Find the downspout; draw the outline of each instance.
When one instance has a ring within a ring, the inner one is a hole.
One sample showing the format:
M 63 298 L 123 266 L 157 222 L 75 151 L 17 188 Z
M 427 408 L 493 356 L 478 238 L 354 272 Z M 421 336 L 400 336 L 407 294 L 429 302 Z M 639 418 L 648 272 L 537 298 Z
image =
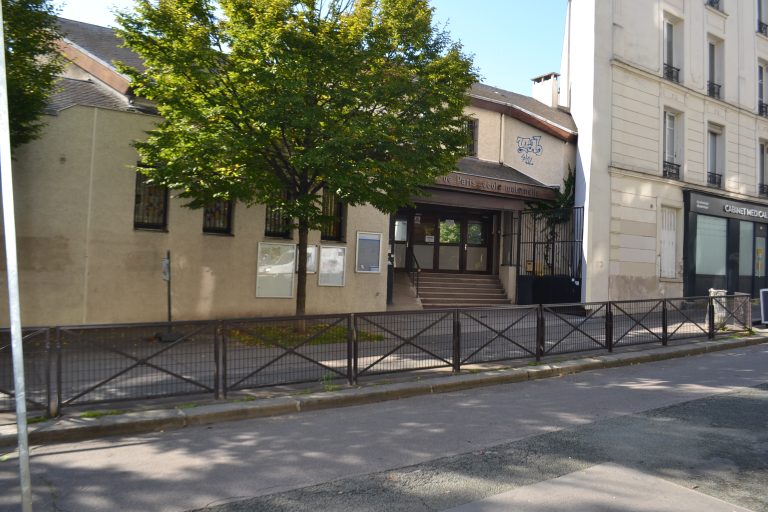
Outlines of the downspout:
M 500 140 L 499 159 L 499 163 L 503 166 L 505 156 L 504 152 L 505 132 L 504 114 L 500 112 Z

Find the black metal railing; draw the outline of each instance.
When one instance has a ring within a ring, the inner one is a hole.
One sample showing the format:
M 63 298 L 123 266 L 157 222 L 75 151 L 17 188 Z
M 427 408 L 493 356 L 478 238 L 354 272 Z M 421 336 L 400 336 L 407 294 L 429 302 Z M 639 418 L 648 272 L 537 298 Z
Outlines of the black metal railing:
M 665 161 L 663 163 L 663 177 L 678 180 L 680 179 L 680 165 L 673 162 Z
M 721 4 L 720 0 L 706 0 L 706 5 L 715 9 L 719 11 L 721 11 Z
M 715 99 L 721 99 L 721 85 L 711 81 L 707 81 L 707 95 Z
M 768 36 L 768 24 L 762 21 L 758 21 L 758 23 L 757 32 L 763 35 Z
M 707 185 L 718 188 L 722 188 L 722 174 L 714 172 L 707 172 Z
M 764 117 L 768 117 L 768 104 L 763 102 L 759 102 L 758 106 L 759 108 L 759 115 Z
M 768 196 L 768 184 L 766 184 L 762 183 L 758 185 L 758 194 L 762 196 Z
M 419 296 L 420 288 L 420 281 L 421 267 L 411 246 L 407 245 L 407 253 L 406 257 L 407 265 L 406 271 L 407 271 L 411 282 L 415 288 L 417 297 Z
M 329 390 L 367 376 L 444 367 L 457 372 L 469 364 L 528 358 L 538 360 L 546 356 L 595 351 L 612 351 L 618 347 L 643 344 L 665 345 L 674 340 L 748 331 L 751 327 L 751 298 L 746 293 L 722 296 L 480 308 L 366 313 L 165 323 L 31 328 L 23 332 L 28 406 L 55 417 L 64 406 L 188 395 L 226 397 L 229 391 L 319 381 Z M 14 410 L 9 330 L 0 330 L 0 410 Z
M 680 69 L 669 64 L 665 63 L 664 66 L 664 78 L 673 82 L 678 83 L 680 82 Z

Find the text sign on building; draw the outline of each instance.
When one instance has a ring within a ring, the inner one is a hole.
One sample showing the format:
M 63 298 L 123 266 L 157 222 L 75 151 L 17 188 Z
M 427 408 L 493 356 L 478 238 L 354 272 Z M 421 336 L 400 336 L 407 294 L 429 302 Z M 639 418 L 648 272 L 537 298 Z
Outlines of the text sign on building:
M 439 177 L 435 182 L 439 185 L 491 193 L 535 199 L 553 199 L 555 195 L 552 189 L 485 177 L 472 175 L 456 172 L 452 172 L 444 176 Z
M 726 198 L 714 197 L 691 193 L 690 198 L 690 210 L 697 213 L 715 216 L 758 221 L 768 222 L 768 207 L 732 200 Z

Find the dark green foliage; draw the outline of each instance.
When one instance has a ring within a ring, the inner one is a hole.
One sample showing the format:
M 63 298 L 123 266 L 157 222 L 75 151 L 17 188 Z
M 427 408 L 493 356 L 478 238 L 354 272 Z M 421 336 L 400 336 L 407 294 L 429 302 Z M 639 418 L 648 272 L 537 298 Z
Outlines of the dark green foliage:
M 62 60 L 56 50 L 57 30 L 56 12 L 49 0 L 2 0 L 3 18 L 5 35 L 8 95 L 11 138 L 12 147 L 16 147 L 38 137 L 43 124 L 40 118 L 54 89 L 56 79 L 62 65 Z
M 370 204 L 387 213 L 404 205 L 426 185 L 453 169 L 468 143 L 463 112 L 468 89 L 476 79 L 471 60 L 462 54 L 460 46 L 432 26 L 432 12 L 426 0 L 138 0 L 134 11 L 118 16 L 126 44 L 145 60 L 146 72 L 128 71 L 136 93 L 156 102 L 165 121 L 137 146 L 153 179 L 176 190 L 196 208 L 219 196 L 280 208 L 299 230 L 299 284 L 297 312 L 302 313 L 306 232 L 323 224 L 319 193 L 324 187 L 336 193 L 345 205 Z

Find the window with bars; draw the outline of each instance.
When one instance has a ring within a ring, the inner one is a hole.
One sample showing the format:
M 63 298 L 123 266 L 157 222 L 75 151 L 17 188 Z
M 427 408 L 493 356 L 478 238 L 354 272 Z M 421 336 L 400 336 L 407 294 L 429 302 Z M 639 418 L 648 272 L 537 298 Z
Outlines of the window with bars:
M 286 215 L 281 207 L 267 205 L 266 209 L 265 230 L 265 236 L 272 237 L 287 238 L 291 238 L 291 229 L 292 219 Z M 289 196 L 286 192 L 283 198 L 287 201 L 289 200 Z
M 478 149 L 477 145 L 478 139 L 478 119 L 469 119 L 467 122 L 466 128 L 470 138 L 470 142 L 467 147 L 467 156 L 476 157 L 478 153 Z
M 233 201 L 224 199 L 219 199 L 204 208 L 203 217 L 203 232 L 207 233 L 222 234 L 232 234 L 232 225 Z
M 168 189 L 164 186 L 158 185 L 150 182 L 149 178 L 140 172 L 136 172 L 134 215 L 134 229 L 140 229 L 163 230 L 167 229 L 168 199 Z
M 344 219 L 344 205 L 335 193 L 323 188 L 322 199 L 322 215 L 329 218 L 324 222 L 321 231 L 321 240 L 340 241 L 344 239 L 343 235 Z

